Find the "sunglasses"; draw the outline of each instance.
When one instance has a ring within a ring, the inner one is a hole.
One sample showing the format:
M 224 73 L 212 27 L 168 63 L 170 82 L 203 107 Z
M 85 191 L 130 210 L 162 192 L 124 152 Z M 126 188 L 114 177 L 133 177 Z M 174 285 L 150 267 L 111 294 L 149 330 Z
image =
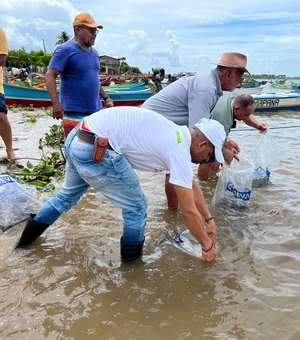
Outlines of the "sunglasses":
M 78 28 L 82 28 L 87 30 L 88 31 L 92 34 L 98 34 L 99 30 L 96 28 L 91 28 L 87 26 L 77 26 Z

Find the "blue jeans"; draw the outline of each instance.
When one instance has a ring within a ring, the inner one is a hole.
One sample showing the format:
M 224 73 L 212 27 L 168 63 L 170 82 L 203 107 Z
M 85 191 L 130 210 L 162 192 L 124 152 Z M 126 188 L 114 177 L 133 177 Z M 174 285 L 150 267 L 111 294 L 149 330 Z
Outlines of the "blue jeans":
M 107 149 L 102 161 L 97 163 L 92 160 L 94 146 L 80 141 L 76 135 L 73 129 L 68 136 L 65 143 L 65 153 L 67 158 L 67 162 L 64 182 L 60 191 L 56 194 L 43 205 L 35 217 L 36 220 L 49 225 L 54 223 L 63 212 L 67 211 L 77 203 L 82 195 L 86 192 L 89 186 L 93 187 L 97 191 L 101 193 L 113 203 L 122 209 L 123 225 L 123 238 L 125 242 L 140 242 L 144 240 L 144 231 L 146 223 L 147 211 L 147 200 L 141 189 L 138 177 L 124 155 L 116 153 L 114 150 Z

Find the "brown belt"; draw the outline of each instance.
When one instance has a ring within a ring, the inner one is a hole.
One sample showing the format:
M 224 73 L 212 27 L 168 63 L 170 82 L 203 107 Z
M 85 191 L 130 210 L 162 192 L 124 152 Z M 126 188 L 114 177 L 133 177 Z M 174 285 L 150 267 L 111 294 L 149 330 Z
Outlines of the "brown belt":
M 85 131 L 80 129 L 80 127 L 79 126 L 76 130 L 76 134 L 78 138 L 87 143 L 90 144 L 94 145 L 96 140 L 97 136 L 92 132 Z M 111 146 L 108 143 L 107 148 L 112 150 Z
M 76 130 L 76 134 L 78 138 L 89 144 L 95 144 L 95 141 L 97 137 L 94 133 L 85 131 L 79 128 Z

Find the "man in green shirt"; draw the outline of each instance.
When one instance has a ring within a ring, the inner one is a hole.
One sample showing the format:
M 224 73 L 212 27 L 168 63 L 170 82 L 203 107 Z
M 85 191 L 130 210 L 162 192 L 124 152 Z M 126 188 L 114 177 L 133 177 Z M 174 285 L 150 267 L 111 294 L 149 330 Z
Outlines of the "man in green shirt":
M 236 124 L 236 120 L 243 121 L 248 125 L 257 129 L 261 132 L 265 132 L 269 129 L 267 125 L 256 120 L 253 114 L 256 107 L 255 102 L 253 98 L 250 94 L 242 94 L 240 95 L 234 92 L 223 92 L 223 95 L 218 101 L 212 112 L 212 119 L 219 121 L 223 126 L 225 130 L 227 136 L 232 128 L 235 128 Z M 218 171 L 220 163 L 216 162 L 210 162 L 212 163 L 201 164 L 198 169 L 198 175 L 202 180 L 206 180 L 209 176 L 212 171 Z M 240 151 L 236 149 L 237 153 Z M 228 137 L 227 140 L 228 143 Z

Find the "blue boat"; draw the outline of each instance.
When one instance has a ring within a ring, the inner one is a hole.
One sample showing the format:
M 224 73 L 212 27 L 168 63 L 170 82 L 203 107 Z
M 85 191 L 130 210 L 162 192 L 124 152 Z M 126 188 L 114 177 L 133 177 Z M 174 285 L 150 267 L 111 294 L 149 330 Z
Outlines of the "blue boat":
M 259 94 L 251 94 L 255 101 L 256 105 L 256 112 L 267 111 L 291 110 L 300 110 L 300 91 L 286 91 L 284 92 L 263 93 Z
M 8 105 L 19 105 L 28 106 L 32 105 L 34 107 L 43 107 L 52 106 L 50 96 L 47 89 L 42 88 L 28 87 L 9 84 L 4 84 L 5 102 Z
M 18 105 L 38 107 L 47 107 L 52 106 L 50 96 L 46 88 L 36 88 L 32 86 L 28 87 L 10 84 L 4 84 L 5 102 L 8 105 Z M 144 101 L 152 96 L 154 92 L 150 85 L 141 84 L 132 86 L 115 86 L 109 87 L 105 87 L 106 92 L 114 102 L 114 106 L 136 106 L 141 105 Z

